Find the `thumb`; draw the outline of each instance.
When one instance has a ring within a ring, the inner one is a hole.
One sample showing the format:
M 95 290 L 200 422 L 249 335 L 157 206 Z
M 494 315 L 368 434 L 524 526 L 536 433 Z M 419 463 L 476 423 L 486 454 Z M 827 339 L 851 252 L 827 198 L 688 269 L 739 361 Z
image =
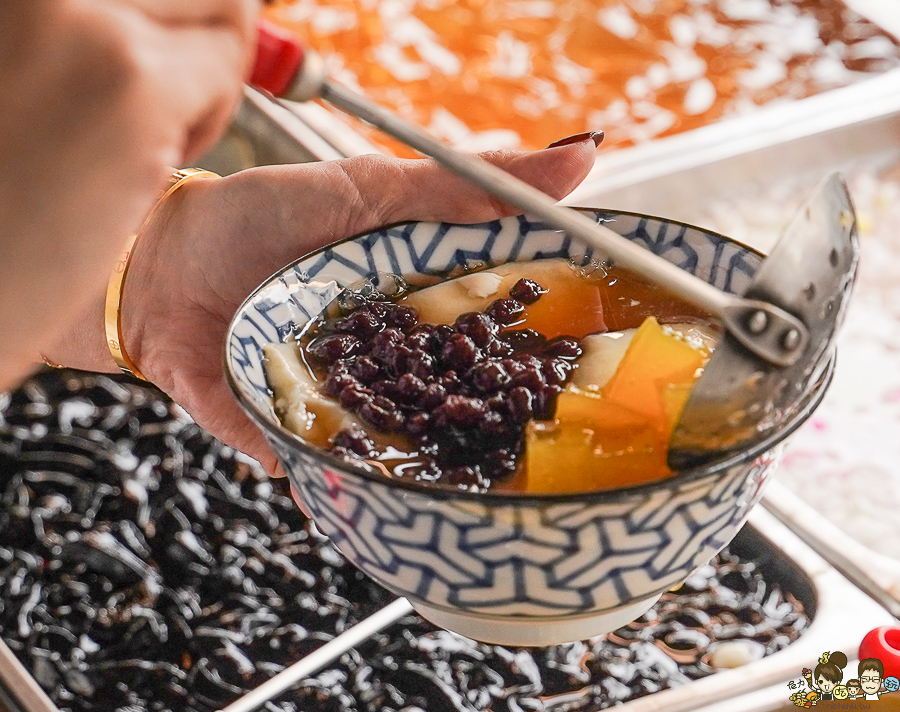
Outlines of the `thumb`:
M 520 209 L 503 201 L 431 159 L 397 162 L 391 167 L 400 173 L 393 182 L 397 189 L 388 195 L 383 205 L 382 224 L 411 220 L 461 222 L 480 222 L 520 213 Z M 531 185 L 557 200 L 571 192 L 587 175 L 593 164 L 596 153 L 594 142 L 590 138 L 577 143 L 529 153 L 506 151 L 495 151 L 479 154 L 481 158 Z M 365 189 L 361 183 L 376 176 L 357 175 L 357 184 L 362 193 Z M 353 173 L 353 167 L 347 166 L 349 172 Z
M 224 198 L 233 190 L 243 193 L 242 210 L 251 209 L 267 219 L 258 221 L 257 233 L 269 235 L 264 241 L 267 245 L 265 273 L 296 258 L 298 251 L 309 251 L 350 235 L 362 234 L 391 224 L 410 221 L 428 221 L 466 223 L 482 222 L 520 213 L 520 209 L 506 203 L 430 159 L 399 159 L 370 154 L 341 160 L 297 165 L 260 167 L 243 171 L 216 182 L 219 194 Z M 586 177 L 593 164 L 596 153 L 595 142 L 589 137 L 582 141 L 533 152 L 496 151 L 479 154 L 481 158 L 526 182 L 557 200 L 568 194 Z M 221 213 L 233 207 L 233 197 L 223 202 Z M 302 237 L 298 247 L 298 231 Z

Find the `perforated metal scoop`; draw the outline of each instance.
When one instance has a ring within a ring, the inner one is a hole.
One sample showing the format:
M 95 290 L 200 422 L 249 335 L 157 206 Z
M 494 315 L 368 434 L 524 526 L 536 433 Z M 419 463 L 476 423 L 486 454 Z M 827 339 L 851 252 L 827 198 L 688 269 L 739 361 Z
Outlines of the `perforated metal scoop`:
M 764 439 L 798 407 L 827 364 L 856 277 L 859 248 L 854 212 L 844 181 L 836 173 L 821 182 L 787 228 L 772 251 L 759 268 L 743 297 L 775 304 L 801 320 L 810 335 L 798 358 L 790 365 L 778 366 L 748 349 L 727 329 L 690 395 L 670 444 L 669 465 L 676 468 L 702 463 L 718 455 L 745 448 Z M 766 328 L 765 323 L 757 319 L 750 327 Z
M 763 439 L 809 388 L 830 348 L 855 275 L 858 251 L 853 210 L 843 182 L 836 175 L 823 183 L 760 269 L 746 295 L 726 294 L 576 211 L 561 207 L 549 196 L 475 156 L 460 153 L 364 97 L 328 80 L 323 60 L 309 50 L 284 54 L 298 65 L 293 79 L 285 83 L 283 71 L 270 88 L 276 94 L 299 102 L 319 97 L 434 159 L 494 195 L 595 248 L 596 254 L 663 286 L 722 321 L 726 334 L 690 397 L 671 445 L 670 465 L 679 467 L 710 460 Z M 277 46 L 293 47 L 294 39 L 270 33 L 272 64 L 282 70 Z

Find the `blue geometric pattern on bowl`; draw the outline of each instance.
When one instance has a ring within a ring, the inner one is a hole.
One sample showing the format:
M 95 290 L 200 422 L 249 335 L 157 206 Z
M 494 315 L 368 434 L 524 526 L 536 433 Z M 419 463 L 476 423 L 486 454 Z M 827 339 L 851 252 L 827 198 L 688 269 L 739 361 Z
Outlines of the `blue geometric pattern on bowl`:
M 612 498 L 584 497 L 563 502 L 524 498 L 483 502 L 463 497 L 439 497 L 357 477 L 298 451 L 280 452 L 282 461 L 318 526 L 351 562 L 390 590 L 432 606 L 500 616 L 554 616 L 608 610 L 656 595 L 682 582 L 731 540 L 742 525 L 780 459 L 781 445 L 750 462 L 666 487 L 627 492 Z
M 281 341 L 318 315 L 343 287 L 377 272 L 393 272 L 409 278 L 445 274 L 454 268 L 553 257 L 588 260 L 593 252 L 554 229 L 522 216 L 471 226 L 424 223 L 400 225 L 335 244 L 288 267 L 250 297 L 233 320 L 225 349 L 230 384 L 246 410 L 264 431 L 318 525 L 351 562 L 392 591 L 437 608 L 501 616 L 561 616 L 611 609 L 654 596 L 681 582 L 732 539 L 759 498 L 780 457 L 780 446 L 713 471 L 687 473 L 664 481 L 616 491 L 546 496 L 458 492 L 387 478 L 343 462 L 309 446 L 279 426 L 263 371 L 262 345 Z M 615 231 L 726 292 L 743 293 L 762 258 L 757 253 L 722 236 L 682 224 L 636 214 L 586 210 Z

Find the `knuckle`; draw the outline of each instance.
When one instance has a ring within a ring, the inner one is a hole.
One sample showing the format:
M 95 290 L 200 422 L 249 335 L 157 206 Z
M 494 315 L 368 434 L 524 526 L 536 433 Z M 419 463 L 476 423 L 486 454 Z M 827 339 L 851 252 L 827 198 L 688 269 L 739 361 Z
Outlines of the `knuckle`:
M 375 154 L 369 154 L 335 162 L 335 167 L 341 171 L 349 203 L 359 221 L 368 221 L 373 217 L 377 220 L 383 218 L 389 210 L 387 203 L 389 191 L 366 190 L 367 187 L 394 184 L 402 177 L 399 162 L 395 159 Z

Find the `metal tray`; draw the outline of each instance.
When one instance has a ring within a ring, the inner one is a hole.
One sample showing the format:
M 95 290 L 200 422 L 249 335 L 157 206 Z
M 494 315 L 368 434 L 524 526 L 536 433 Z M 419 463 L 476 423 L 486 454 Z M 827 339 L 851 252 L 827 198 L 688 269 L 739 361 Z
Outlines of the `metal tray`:
M 773 699 L 773 706 L 785 703 L 790 693 L 784 683 L 799 676 L 801 670 L 815 662 L 823 651 L 839 649 L 854 657 L 862 637 L 874 627 L 890 624 L 893 619 L 887 612 L 865 595 L 773 517 L 758 506 L 730 547 L 733 552 L 762 561 L 772 580 L 802 601 L 813 622 L 795 643 L 776 653 L 736 669 L 719 671 L 707 677 L 618 705 L 616 709 L 631 712 L 685 712 L 727 700 L 729 707 L 741 697 L 750 696 L 750 704 L 756 704 L 752 695 L 772 686 L 782 690 L 780 698 Z
M 889 165 L 900 157 L 900 68 L 840 88 L 788 103 L 774 102 L 745 115 L 726 119 L 701 128 L 627 148 L 599 152 L 596 163 L 586 180 L 564 200 L 564 204 L 638 211 L 691 222 L 701 201 L 733 198 L 750 183 L 782 183 L 788 178 L 801 184 L 830 170 L 849 169 L 862 164 Z M 315 103 L 291 104 L 291 111 L 249 87 L 227 138 L 200 162 L 204 167 L 226 173 L 256 165 L 328 160 L 381 151 Z
M 731 712 L 741 709 L 762 711 L 786 705 L 790 694 L 785 682 L 799 677 L 802 668 L 811 666 L 825 650 L 841 650 L 851 658 L 855 657 L 862 637 L 874 627 L 891 624 L 894 620 L 886 611 L 861 592 L 763 508 L 758 507 L 753 510 L 749 522 L 759 540 L 749 546 L 757 546 L 759 551 L 772 550 L 777 563 L 789 580 L 794 575 L 790 567 L 799 567 L 812 582 L 817 605 L 812 624 L 799 640 L 776 654 L 737 669 L 721 672 L 690 684 L 633 701 L 623 706 L 631 712 L 652 712 L 663 709 L 667 712 L 682 712 L 714 706 L 720 703 Z
M 733 544 L 734 550 L 747 556 L 766 559 L 766 567 L 781 586 L 802 601 L 812 619 L 811 625 L 796 642 L 779 652 L 738 669 L 719 672 L 703 679 L 626 703 L 620 707 L 632 712 L 649 712 L 659 709 L 676 712 L 739 696 L 796 677 L 802 667 L 807 666 L 825 650 L 841 649 L 853 656 L 862 637 L 871 628 L 890 623 L 891 617 L 761 508 L 757 508 Z M 57 708 L 7 646 L 0 641 L 0 709 L 7 708 L 12 712 L 59 712 Z
M 900 160 L 900 70 L 894 70 L 849 86 L 792 102 L 762 107 L 755 112 L 653 142 L 606 153 L 600 150 L 596 163 L 585 181 L 562 202 L 569 205 L 633 210 L 702 225 L 703 208 L 714 200 L 735 200 L 757 186 L 777 185 L 786 187 L 811 185 L 831 171 L 850 171 L 864 166 L 876 170 L 895 164 Z M 751 245 L 765 250 L 770 245 Z

